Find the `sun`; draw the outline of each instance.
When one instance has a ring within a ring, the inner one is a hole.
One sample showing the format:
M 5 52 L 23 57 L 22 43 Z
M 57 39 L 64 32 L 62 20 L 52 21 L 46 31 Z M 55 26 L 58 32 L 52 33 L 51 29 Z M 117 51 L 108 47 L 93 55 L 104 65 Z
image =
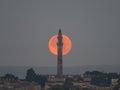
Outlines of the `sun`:
M 69 37 L 64 34 L 62 34 L 63 40 L 62 39 L 63 43 L 63 50 L 62 48 L 63 55 L 65 55 L 69 53 L 72 47 L 72 43 Z M 57 55 L 57 43 L 58 41 L 57 36 L 59 35 L 55 35 L 51 37 L 49 41 L 48 45 L 50 52 L 54 54 L 55 55 Z

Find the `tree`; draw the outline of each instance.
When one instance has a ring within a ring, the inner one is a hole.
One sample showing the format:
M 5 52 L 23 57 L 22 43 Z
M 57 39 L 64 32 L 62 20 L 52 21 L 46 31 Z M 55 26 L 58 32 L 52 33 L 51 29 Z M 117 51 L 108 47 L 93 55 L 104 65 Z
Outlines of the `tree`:
M 112 89 L 115 90 L 119 90 L 120 86 L 118 85 L 117 85 Z
M 17 80 L 19 78 L 17 77 L 12 74 L 6 74 L 6 75 L 1 77 L 1 78 L 8 79 L 12 79 Z
M 27 70 L 26 76 L 26 80 L 30 82 L 35 81 L 36 81 L 36 75 L 35 71 L 31 68 Z
M 38 75 L 37 74 L 36 79 L 35 81 L 40 84 L 43 89 L 45 86 L 46 81 L 47 83 L 47 77 L 46 76 Z
M 70 90 L 73 86 L 73 82 L 72 84 L 73 80 L 72 78 L 66 78 L 66 79 L 63 86 L 64 88 L 64 90 Z
M 42 88 L 46 87 L 45 86 L 46 81 L 47 83 L 47 77 L 45 76 L 40 75 L 36 75 L 35 71 L 31 68 L 27 70 L 26 76 L 26 80 L 30 82 L 34 82 L 33 81 L 41 85 Z

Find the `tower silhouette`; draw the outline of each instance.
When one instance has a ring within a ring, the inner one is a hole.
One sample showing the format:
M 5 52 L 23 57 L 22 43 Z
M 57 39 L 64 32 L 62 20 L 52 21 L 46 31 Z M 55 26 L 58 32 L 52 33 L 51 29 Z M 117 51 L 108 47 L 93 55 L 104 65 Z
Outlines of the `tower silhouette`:
M 63 72 L 62 58 L 63 57 L 62 53 L 63 45 L 62 39 L 63 39 L 61 30 L 60 28 L 58 33 L 57 40 L 58 38 L 57 47 L 57 74 L 58 78 L 62 78 Z

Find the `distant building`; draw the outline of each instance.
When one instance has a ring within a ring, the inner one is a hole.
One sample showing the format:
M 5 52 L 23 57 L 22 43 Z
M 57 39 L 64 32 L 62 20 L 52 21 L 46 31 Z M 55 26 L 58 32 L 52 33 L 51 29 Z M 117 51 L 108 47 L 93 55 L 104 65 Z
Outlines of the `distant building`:
M 83 82 L 73 82 L 73 86 L 76 87 L 87 87 L 87 84 Z
M 120 79 L 111 79 L 111 85 L 113 86 L 118 85 L 118 80 Z
M 13 80 L 9 79 L 10 80 L 6 79 L 8 80 L 3 79 L 1 80 L 0 81 L 0 90 L 41 90 L 41 86 L 39 84 L 32 82 L 31 83 L 26 81 L 17 80 Z
M 83 81 L 90 84 L 91 80 L 92 80 L 92 76 L 88 74 L 84 74 L 83 77 Z

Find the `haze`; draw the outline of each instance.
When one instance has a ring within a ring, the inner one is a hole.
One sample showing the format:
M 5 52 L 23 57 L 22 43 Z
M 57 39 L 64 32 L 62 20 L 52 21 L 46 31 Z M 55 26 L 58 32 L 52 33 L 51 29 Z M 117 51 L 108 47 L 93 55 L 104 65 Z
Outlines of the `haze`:
M 53 35 L 58 33 L 59 28 L 61 28 L 62 32 L 71 38 L 72 42 L 72 49 L 68 55 L 64 56 L 63 61 L 64 66 L 71 66 L 94 65 L 120 65 L 120 0 L 0 0 L 0 66 L 57 66 L 57 58 L 55 55 L 51 54 L 48 48 L 48 41 Z

